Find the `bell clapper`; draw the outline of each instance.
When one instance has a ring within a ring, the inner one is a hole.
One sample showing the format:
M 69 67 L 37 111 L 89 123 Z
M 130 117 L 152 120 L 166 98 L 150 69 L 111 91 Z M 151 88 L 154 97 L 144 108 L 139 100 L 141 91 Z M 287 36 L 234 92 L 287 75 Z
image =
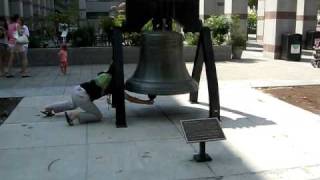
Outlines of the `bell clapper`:
M 149 100 L 154 101 L 154 100 L 156 97 L 156 95 L 148 94 L 148 96 Z

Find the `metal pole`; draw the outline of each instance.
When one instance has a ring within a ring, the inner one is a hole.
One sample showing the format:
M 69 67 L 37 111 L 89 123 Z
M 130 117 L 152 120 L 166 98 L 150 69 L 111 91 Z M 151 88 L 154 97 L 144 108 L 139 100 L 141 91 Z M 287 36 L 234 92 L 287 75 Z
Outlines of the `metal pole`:
M 113 55 L 114 71 L 113 78 L 115 79 L 114 90 L 112 93 L 112 98 L 114 99 L 113 104 L 114 105 L 115 103 L 116 111 L 116 125 L 118 128 L 122 128 L 127 127 L 126 120 L 125 110 L 124 93 L 124 78 L 123 63 L 122 34 L 121 30 L 119 29 L 114 29 L 112 34 L 113 36 L 112 40 L 113 50 Z
M 199 154 L 194 155 L 194 160 L 198 162 L 205 162 L 210 161 L 213 159 L 206 153 L 205 146 L 205 142 L 200 142 L 199 145 Z
M 206 146 L 205 142 L 200 142 L 199 145 L 199 149 L 200 153 L 199 156 L 200 154 L 200 159 L 203 160 L 206 158 L 206 149 L 205 151 Z

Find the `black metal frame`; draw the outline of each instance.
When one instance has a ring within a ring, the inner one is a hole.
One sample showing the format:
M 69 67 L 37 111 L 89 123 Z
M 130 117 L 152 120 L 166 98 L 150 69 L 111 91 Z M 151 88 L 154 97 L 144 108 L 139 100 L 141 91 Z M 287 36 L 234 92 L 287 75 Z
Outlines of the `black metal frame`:
M 220 121 L 220 107 L 218 82 L 213 49 L 210 31 L 209 27 L 202 27 L 200 33 L 199 42 L 198 42 L 196 54 L 192 74 L 192 78 L 199 83 L 204 62 L 206 69 L 209 97 L 209 117 L 217 117 Z M 112 92 L 113 105 L 116 109 L 116 127 L 127 127 L 125 112 L 125 106 L 124 93 L 125 89 L 124 84 L 124 69 L 123 60 L 122 33 L 120 29 L 114 29 L 112 33 L 113 60 L 113 62 L 115 67 L 114 71 L 115 87 L 115 91 Z M 190 93 L 190 101 L 193 103 L 198 103 L 198 92 Z
M 209 96 L 209 117 L 215 117 L 219 119 L 220 121 L 220 107 L 219 92 L 219 88 L 216 67 L 215 62 L 211 36 L 209 27 L 202 27 L 200 31 L 200 35 L 197 47 L 193 70 L 192 74 L 192 78 L 199 83 L 200 82 L 201 72 L 202 74 L 203 63 L 205 64 L 206 70 L 207 79 Z M 190 93 L 190 101 L 194 103 L 198 103 L 198 91 L 196 92 Z
M 124 82 L 124 76 L 123 55 L 123 49 L 122 44 L 123 40 L 122 33 L 120 29 L 115 29 L 112 31 L 112 35 L 113 59 L 114 69 L 113 76 L 114 80 L 115 78 L 114 85 L 114 89 L 112 92 L 112 104 L 114 108 L 115 106 L 116 112 L 116 125 L 118 128 L 122 128 L 127 127 L 125 112 L 125 102 L 124 95 L 125 91 Z

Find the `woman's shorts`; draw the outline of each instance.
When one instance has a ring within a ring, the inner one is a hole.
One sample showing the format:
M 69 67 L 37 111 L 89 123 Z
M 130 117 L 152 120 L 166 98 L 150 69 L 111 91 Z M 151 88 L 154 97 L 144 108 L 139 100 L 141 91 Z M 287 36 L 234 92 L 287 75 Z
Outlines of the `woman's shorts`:
M 8 44 L 8 51 L 11 53 L 20 53 L 25 52 L 24 49 L 23 45 L 13 44 Z
M 68 62 L 66 61 L 60 61 L 60 66 L 68 66 Z
M 8 54 L 8 46 L 3 44 L 0 44 L 0 57 L 2 57 Z

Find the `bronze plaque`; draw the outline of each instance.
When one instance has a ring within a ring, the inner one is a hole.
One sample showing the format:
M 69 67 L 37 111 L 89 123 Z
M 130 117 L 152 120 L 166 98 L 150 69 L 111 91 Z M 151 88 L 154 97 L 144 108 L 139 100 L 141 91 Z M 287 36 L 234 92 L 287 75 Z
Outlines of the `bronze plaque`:
M 219 122 L 217 118 L 203 118 L 205 119 L 201 119 L 181 120 L 181 123 L 182 127 L 187 143 L 193 143 L 211 141 L 224 140 L 226 139 L 222 129 Z

